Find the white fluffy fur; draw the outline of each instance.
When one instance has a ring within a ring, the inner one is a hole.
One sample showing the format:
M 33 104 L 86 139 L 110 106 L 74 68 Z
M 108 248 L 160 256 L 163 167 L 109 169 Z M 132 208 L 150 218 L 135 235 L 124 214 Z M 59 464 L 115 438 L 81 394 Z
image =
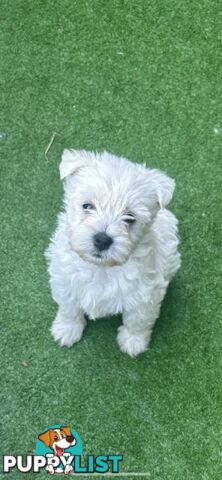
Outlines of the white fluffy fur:
M 51 329 L 53 337 L 60 345 L 69 347 L 81 339 L 86 322 L 85 313 L 92 319 L 122 312 L 123 324 L 118 331 L 117 341 L 122 351 L 134 356 L 146 350 L 151 336 L 153 326 L 159 315 L 161 303 L 164 297 L 168 284 L 180 266 L 180 256 L 178 252 L 177 221 L 174 215 L 165 208 L 172 198 L 175 182 L 164 173 L 156 169 L 148 169 L 143 166 L 105 152 L 100 154 L 84 151 L 64 150 L 60 167 L 61 178 L 65 180 L 65 211 L 59 215 L 57 228 L 46 254 L 49 265 L 50 282 L 53 296 L 59 308 Z M 106 232 L 113 240 L 113 244 L 97 258 L 92 236 L 99 232 Z M 85 211 L 81 205 L 88 203 L 95 205 L 93 210 Z M 135 215 L 135 222 L 131 224 L 126 223 L 129 213 Z

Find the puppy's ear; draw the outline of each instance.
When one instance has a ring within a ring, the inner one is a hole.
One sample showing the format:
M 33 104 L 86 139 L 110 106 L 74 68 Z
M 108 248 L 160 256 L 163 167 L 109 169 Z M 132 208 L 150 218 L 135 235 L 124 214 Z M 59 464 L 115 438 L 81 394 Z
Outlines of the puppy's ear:
M 50 430 L 47 431 L 39 435 L 38 437 L 48 448 L 50 445 Z
M 148 170 L 148 176 L 150 180 L 150 183 L 153 184 L 156 199 L 160 208 L 164 208 L 168 205 L 172 198 L 175 187 L 175 180 L 170 177 L 163 172 L 157 169 L 152 169 Z
M 80 168 L 89 164 L 90 158 L 92 155 L 90 152 L 74 150 L 71 150 L 65 149 L 62 155 L 62 159 L 59 167 L 61 180 L 71 175 L 77 171 Z
M 63 427 L 59 428 L 67 435 L 65 436 L 72 436 L 71 430 L 70 427 Z

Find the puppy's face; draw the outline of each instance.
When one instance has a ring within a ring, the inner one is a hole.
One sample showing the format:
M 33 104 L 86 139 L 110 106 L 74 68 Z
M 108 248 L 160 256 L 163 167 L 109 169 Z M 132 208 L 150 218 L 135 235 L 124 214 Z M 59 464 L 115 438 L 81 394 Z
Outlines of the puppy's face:
M 98 265 L 111 266 L 120 265 L 126 262 L 143 237 L 154 218 L 159 208 L 165 206 L 171 198 L 174 187 L 174 181 L 158 170 L 149 170 L 140 165 L 132 163 L 125 159 L 116 157 L 105 152 L 101 154 L 94 154 L 89 152 L 65 151 L 63 155 L 60 167 L 61 178 L 66 178 L 65 195 L 68 222 L 67 226 L 70 244 L 73 250 L 84 260 Z
M 39 438 L 48 448 L 49 446 L 52 450 L 56 451 L 60 449 L 65 449 L 71 446 L 71 445 L 75 445 L 76 441 L 73 436 L 69 427 L 62 427 L 58 429 L 50 429 L 40 435 L 39 434 Z

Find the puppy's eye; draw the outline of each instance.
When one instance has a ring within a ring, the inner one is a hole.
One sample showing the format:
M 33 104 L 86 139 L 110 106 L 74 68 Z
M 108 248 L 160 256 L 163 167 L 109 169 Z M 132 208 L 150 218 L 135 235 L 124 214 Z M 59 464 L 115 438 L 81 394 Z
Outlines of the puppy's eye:
M 133 214 L 129 212 L 130 213 L 126 213 L 124 217 L 124 222 L 128 224 L 132 224 L 135 223 L 136 219 L 134 215 Z
M 131 224 L 135 223 L 136 219 L 133 217 L 129 218 L 131 217 L 127 218 L 126 217 L 125 221 L 127 224 Z
M 82 205 L 83 210 L 90 211 L 90 210 L 94 210 L 95 208 L 93 204 L 89 203 L 86 203 Z

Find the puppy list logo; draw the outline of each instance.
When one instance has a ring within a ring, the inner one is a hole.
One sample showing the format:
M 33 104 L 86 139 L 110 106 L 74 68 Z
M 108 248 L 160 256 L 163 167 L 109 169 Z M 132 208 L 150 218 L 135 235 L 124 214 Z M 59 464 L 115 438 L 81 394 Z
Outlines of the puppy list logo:
M 114 473 L 119 473 L 119 464 L 123 459 L 123 455 L 88 455 L 83 463 L 82 457 L 83 455 L 83 443 L 79 435 L 74 429 L 67 426 L 59 425 L 55 425 L 43 431 L 38 437 L 35 450 L 35 455 L 21 455 L 15 456 L 6 454 L 3 458 L 3 472 L 8 473 L 15 468 L 22 473 L 27 473 L 31 472 L 38 473 L 43 470 L 50 474 L 87 474 L 103 474 L 109 472 Z

